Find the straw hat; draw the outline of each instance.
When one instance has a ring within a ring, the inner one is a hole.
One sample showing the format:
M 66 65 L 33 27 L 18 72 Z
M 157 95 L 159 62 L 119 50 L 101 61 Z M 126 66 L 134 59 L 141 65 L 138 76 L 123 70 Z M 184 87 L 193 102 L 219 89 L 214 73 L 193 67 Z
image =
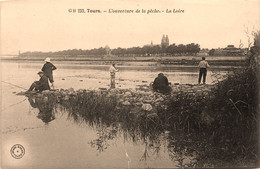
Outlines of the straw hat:
M 45 60 L 46 62 L 50 62 L 50 58 L 48 56 Z

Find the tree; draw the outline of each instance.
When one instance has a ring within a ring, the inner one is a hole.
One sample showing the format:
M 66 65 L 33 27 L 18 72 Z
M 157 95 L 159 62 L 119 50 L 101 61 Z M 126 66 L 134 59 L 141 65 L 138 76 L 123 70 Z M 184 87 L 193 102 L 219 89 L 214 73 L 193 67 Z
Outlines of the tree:
M 175 44 L 171 44 L 171 45 L 167 47 L 166 52 L 172 54 L 176 54 L 178 50 L 176 45 Z
M 215 49 L 211 49 L 209 52 L 209 56 L 213 56 L 215 53 Z
M 186 46 L 182 44 L 181 44 L 177 46 L 177 53 L 181 55 L 185 53 L 186 53 Z

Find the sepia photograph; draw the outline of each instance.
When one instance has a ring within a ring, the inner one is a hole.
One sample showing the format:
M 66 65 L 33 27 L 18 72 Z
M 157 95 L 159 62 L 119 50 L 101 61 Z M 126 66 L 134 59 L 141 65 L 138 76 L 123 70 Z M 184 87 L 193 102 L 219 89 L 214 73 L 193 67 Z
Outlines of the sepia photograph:
M 260 168 L 259 154 L 260 74 L 260 0 L 115 0 L 0 0 L 0 80 L 1 98 L 0 102 L 1 146 L 1 169 L 98 169 L 171 168 L 178 169 L 191 168 Z

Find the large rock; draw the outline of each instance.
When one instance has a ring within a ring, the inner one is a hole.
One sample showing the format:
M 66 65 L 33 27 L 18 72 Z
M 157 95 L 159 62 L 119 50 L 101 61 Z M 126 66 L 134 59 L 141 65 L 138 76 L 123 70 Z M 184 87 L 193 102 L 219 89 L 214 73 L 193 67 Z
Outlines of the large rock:
M 69 88 L 67 91 L 70 93 L 73 93 L 74 91 L 74 89 L 73 88 Z
M 43 94 L 47 94 L 54 93 L 54 91 L 46 90 L 42 91 Z
M 139 106 L 144 105 L 142 103 L 138 102 L 134 104 L 137 106 Z
M 126 106 L 128 106 L 132 104 L 128 101 L 124 101 L 122 104 Z
M 132 95 L 131 92 L 125 92 L 126 97 L 127 96 L 131 96 Z
M 43 99 L 44 102 L 48 102 L 48 97 L 46 95 Z
M 69 100 L 69 96 L 67 95 L 62 99 L 66 101 Z
M 160 97 L 156 99 L 155 102 L 159 102 L 164 101 L 164 98 Z
M 157 113 L 150 113 L 152 114 L 148 114 L 147 117 L 152 118 L 158 117 Z
M 153 109 L 151 104 L 143 104 L 142 107 L 143 110 L 148 111 L 152 111 L 152 109 Z
M 153 103 L 153 100 L 151 99 L 146 99 L 142 101 L 145 103 Z

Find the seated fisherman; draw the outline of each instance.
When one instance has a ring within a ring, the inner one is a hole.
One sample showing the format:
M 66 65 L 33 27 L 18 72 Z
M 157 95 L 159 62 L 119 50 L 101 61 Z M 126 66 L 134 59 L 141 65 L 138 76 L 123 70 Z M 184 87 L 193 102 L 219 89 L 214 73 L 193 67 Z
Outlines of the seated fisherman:
M 154 90 L 155 91 L 163 93 L 167 93 L 171 91 L 171 87 L 169 85 L 172 83 L 169 83 L 167 78 L 166 75 L 165 77 L 163 73 L 159 73 L 158 76 L 159 77 L 156 77 L 152 85 L 152 86 Z
M 27 92 L 33 91 L 33 90 L 41 92 L 41 91 L 46 90 L 50 90 L 50 87 L 48 81 L 48 77 L 44 75 L 45 74 L 41 71 L 37 73 L 40 77 L 40 80 L 38 81 L 36 81 L 33 83 L 32 84 L 28 90 Z

